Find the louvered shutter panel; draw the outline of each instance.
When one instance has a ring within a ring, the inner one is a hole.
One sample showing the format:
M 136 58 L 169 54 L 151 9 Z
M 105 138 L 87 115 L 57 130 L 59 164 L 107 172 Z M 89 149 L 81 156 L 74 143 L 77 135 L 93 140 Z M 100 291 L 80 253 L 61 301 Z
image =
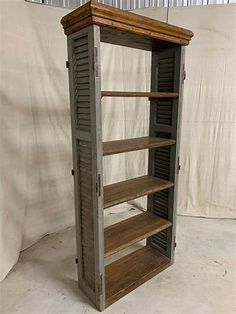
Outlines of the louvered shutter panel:
M 168 138 L 176 140 L 176 145 L 154 149 L 149 151 L 149 174 L 175 183 L 174 187 L 163 191 L 158 192 L 148 197 L 148 210 L 159 216 L 169 220 L 175 226 L 176 212 L 176 205 L 178 161 L 180 119 L 181 115 L 181 93 L 182 95 L 183 59 L 184 49 L 178 46 L 173 48 L 154 51 L 152 54 L 152 80 L 151 87 L 152 91 L 165 92 L 175 92 L 179 93 L 179 97 L 175 99 L 164 99 L 156 100 L 151 102 L 150 117 L 150 136 Z M 169 257 L 173 260 L 175 241 L 175 227 L 172 227 L 154 235 L 148 239 L 148 244 L 154 247 Z
M 73 155 L 75 197 L 76 227 L 79 285 L 81 289 L 94 303 L 101 311 L 104 307 L 105 294 L 104 287 L 104 245 L 103 222 L 103 200 L 102 179 L 102 143 L 101 120 L 101 91 L 100 86 L 101 82 L 100 71 L 100 30 L 98 26 L 90 26 L 68 37 L 69 75 L 72 130 Z

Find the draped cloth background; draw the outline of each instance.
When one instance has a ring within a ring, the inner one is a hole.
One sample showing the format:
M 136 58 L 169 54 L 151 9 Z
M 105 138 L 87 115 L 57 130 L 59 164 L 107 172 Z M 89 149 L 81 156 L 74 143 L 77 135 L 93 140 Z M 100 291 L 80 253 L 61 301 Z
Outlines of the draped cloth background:
M 66 14 L 68 10 L 27 3 L 22 0 L 0 0 L 0 172 L 0 280 L 3 279 L 18 259 L 20 250 L 27 248 L 44 235 L 74 225 L 73 195 L 73 184 L 70 172 L 72 167 L 68 83 L 65 61 L 67 57 L 66 46 L 66 39 L 60 24 L 61 17 Z M 235 25 L 235 5 L 214 5 L 201 7 L 170 8 L 169 13 L 166 8 L 138 10 L 137 13 L 146 15 L 161 20 L 174 24 L 191 29 L 195 36 L 186 52 L 186 66 L 187 76 L 184 93 L 183 116 L 180 159 L 182 167 L 179 177 L 180 184 L 178 210 L 178 214 L 211 217 L 236 218 L 236 121 L 235 90 Z M 150 53 L 102 44 L 102 61 L 103 89 L 144 91 L 150 88 Z M 149 105 L 146 99 L 118 99 L 103 100 L 103 136 L 105 140 L 143 136 L 148 134 Z M 106 184 L 144 174 L 147 170 L 147 151 L 141 151 L 104 158 L 104 180 Z M 134 202 L 137 206 L 145 206 L 145 197 Z

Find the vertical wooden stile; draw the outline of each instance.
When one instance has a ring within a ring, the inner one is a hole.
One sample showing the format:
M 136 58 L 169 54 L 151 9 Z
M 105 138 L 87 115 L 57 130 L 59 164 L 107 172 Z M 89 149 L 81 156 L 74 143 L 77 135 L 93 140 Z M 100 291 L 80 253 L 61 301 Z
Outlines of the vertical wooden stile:
M 78 262 L 78 271 L 79 287 L 100 310 L 104 310 L 105 302 L 104 269 L 104 238 L 103 215 L 102 150 L 101 97 L 100 43 L 100 26 L 92 25 L 69 36 L 68 37 L 69 77 L 70 93 L 72 136 L 74 177 L 75 199 L 77 252 Z
M 184 72 L 184 67 L 183 63 L 184 57 L 184 47 L 177 46 L 172 48 L 160 49 L 152 52 L 151 91 L 166 92 L 175 92 L 179 93 L 179 97 L 174 99 L 169 98 L 156 100 L 151 101 L 150 108 L 150 136 L 166 138 L 176 140 L 176 145 L 153 149 L 149 151 L 149 174 L 175 183 L 172 188 L 158 192 L 148 197 L 148 211 L 168 220 L 172 223 L 172 227 L 157 234 L 147 239 L 148 245 L 152 246 L 170 258 L 172 262 L 174 257 L 175 239 L 176 212 L 177 202 L 178 170 L 179 166 L 178 162 L 179 158 L 180 132 L 182 101 L 182 88 Z

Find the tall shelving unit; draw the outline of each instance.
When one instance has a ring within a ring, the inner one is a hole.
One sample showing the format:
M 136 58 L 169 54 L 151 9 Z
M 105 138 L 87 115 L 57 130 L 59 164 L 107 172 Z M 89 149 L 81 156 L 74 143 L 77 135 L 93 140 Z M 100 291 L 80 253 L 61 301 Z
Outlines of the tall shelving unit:
M 184 77 L 184 46 L 188 45 L 193 34 L 191 31 L 131 13 L 100 4 L 95 1 L 91 1 L 63 17 L 61 22 L 68 37 L 68 59 L 70 94 L 72 133 L 74 186 L 75 202 L 78 273 L 79 287 L 101 311 L 172 264 L 175 246 L 175 232 L 177 176 L 179 169 L 178 153 L 179 149 L 179 127 L 181 115 L 181 94 Z M 152 51 L 151 92 L 101 91 L 100 46 L 103 42 Z M 150 131 L 148 137 L 121 140 L 102 143 L 102 123 L 101 119 L 102 101 L 103 97 L 148 97 L 150 101 Z M 149 148 L 149 166 L 147 175 L 106 186 L 103 185 L 103 156 L 133 151 Z M 139 197 L 148 194 L 147 211 L 118 223 L 104 229 L 103 218 L 104 209 Z M 104 258 L 114 254 L 146 238 L 146 246 L 105 266 Z

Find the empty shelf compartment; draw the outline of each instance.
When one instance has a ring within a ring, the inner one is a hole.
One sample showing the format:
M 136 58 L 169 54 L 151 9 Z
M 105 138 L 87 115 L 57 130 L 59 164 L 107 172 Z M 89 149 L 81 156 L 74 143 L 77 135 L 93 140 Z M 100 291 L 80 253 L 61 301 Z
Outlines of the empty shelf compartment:
M 104 208 L 112 207 L 112 206 L 131 200 L 139 197 L 157 192 L 171 187 L 174 185 L 172 182 L 161 179 L 153 176 L 147 175 L 143 176 L 112 184 L 104 187 Z
M 107 307 L 119 299 L 139 286 L 159 273 L 166 268 L 172 264 L 169 258 L 159 252 L 155 249 L 148 246 L 146 246 L 130 254 L 125 256 L 118 260 L 106 266 L 105 270 L 106 294 L 106 307 Z
M 105 229 L 105 258 L 120 251 L 132 245 L 161 231 L 170 227 L 171 223 L 167 220 L 149 212 L 145 212 L 117 223 L 110 226 Z

